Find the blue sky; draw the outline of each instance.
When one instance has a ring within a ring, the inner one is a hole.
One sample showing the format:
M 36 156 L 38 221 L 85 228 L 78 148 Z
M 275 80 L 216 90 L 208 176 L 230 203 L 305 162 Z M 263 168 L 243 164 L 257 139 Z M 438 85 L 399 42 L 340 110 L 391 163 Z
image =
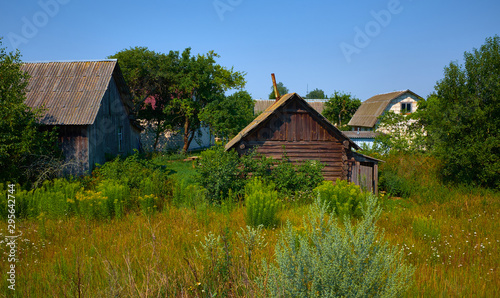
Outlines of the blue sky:
M 35 1 L 17 0 L 0 2 L 0 36 L 4 36 L 3 45 L 9 50 L 20 49 L 24 61 L 76 60 L 102 59 L 123 49 L 135 46 L 145 46 L 154 51 L 165 52 L 191 47 L 193 53 L 205 53 L 212 49 L 221 56 L 217 61 L 222 65 L 246 72 L 246 89 L 255 98 L 267 98 L 271 90 L 271 72 L 292 91 L 304 96 L 309 89 L 320 88 L 329 95 L 338 90 L 350 93 L 363 101 L 376 94 L 407 89 L 425 97 L 433 91 L 435 83 L 443 77 L 443 68 L 452 61 L 462 61 L 464 52 L 480 47 L 486 38 L 500 33 L 500 1 L 433 1 L 429 0 L 333 1 L 189 0 L 100 1 L 88 0 L 45 0 Z

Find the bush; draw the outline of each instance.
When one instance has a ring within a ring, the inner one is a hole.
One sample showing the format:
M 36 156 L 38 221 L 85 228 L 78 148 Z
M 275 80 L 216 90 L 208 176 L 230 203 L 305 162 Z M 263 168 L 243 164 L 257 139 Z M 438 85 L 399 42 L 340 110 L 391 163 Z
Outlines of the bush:
M 245 201 L 247 209 L 247 215 L 246 220 L 248 225 L 256 227 L 260 225 L 266 226 L 272 226 L 277 224 L 278 220 L 276 216 L 280 203 L 278 199 L 278 194 L 273 184 L 265 185 L 260 178 L 256 177 L 256 178 L 251 179 L 245 188 Z
M 173 180 L 172 202 L 175 207 L 181 207 L 194 208 L 201 205 L 205 203 L 206 194 L 206 190 L 202 187 L 198 185 L 186 183 L 184 180 L 177 181 Z
M 408 290 L 411 285 L 414 268 L 403 260 L 403 253 L 383 239 L 383 233 L 377 228 L 376 223 L 380 216 L 382 210 L 377 205 L 376 197 L 370 194 L 362 211 L 363 216 L 362 220 L 353 226 L 350 220 L 344 221 L 344 225 L 340 224 L 335 217 L 327 218 L 325 205 L 320 202 L 319 197 L 314 203 L 300 228 L 294 228 L 288 223 L 275 248 L 276 263 L 268 266 L 265 262 L 263 276 L 258 282 L 269 297 L 360 297 L 399 296 Z
M 216 146 L 211 149 L 202 152 L 200 162 L 197 168 L 197 176 L 196 181 L 207 190 L 207 199 L 211 202 L 220 203 L 223 198 L 227 198 L 230 189 L 234 192 L 239 193 L 243 191 L 246 177 L 243 166 L 241 168 L 240 160 L 236 151 L 225 152 L 223 146 Z
M 344 180 L 337 179 L 335 185 L 330 181 L 325 181 L 319 186 L 314 189 L 320 198 L 322 203 L 327 205 L 328 212 L 333 212 L 343 218 L 345 215 L 354 216 L 356 217 L 361 215 L 361 208 L 366 196 L 361 190 L 359 186 Z
M 113 180 L 104 180 L 98 185 L 97 189 L 103 196 L 107 198 L 106 204 L 108 209 L 107 212 L 111 218 L 113 216 L 119 218 L 124 217 L 125 213 L 133 208 L 133 203 L 130 197 L 130 190 L 127 186 Z

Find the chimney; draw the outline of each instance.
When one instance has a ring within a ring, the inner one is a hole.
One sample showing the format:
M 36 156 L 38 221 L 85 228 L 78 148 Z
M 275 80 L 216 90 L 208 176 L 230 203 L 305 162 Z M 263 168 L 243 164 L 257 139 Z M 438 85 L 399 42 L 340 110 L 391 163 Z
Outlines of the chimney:
M 280 97 L 279 91 L 278 91 L 274 73 L 271 74 L 272 78 L 273 84 L 276 100 L 276 102 L 279 101 Z

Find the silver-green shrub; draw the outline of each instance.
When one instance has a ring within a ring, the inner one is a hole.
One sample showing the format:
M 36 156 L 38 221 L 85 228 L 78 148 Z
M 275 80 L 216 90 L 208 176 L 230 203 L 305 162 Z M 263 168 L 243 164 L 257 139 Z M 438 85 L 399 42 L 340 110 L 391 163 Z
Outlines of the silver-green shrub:
M 393 297 L 400 296 L 411 286 L 413 279 L 414 267 L 406 263 L 401 252 L 383 239 L 384 234 L 375 225 L 381 213 L 381 209 L 377 204 L 375 196 L 369 195 L 362 209 L 363 218 L 354 226 L 349 218 L 340 223 L 336 217 L 327 217 L 327 206 L 317 199 L 304 219 L 301 227 L 297 228 L 293 227 L 288 223 L 275 248 L 275 263 L 267 265 L 264 261 L 264 272 L 259 282 L 266 296 L 273 297 Z

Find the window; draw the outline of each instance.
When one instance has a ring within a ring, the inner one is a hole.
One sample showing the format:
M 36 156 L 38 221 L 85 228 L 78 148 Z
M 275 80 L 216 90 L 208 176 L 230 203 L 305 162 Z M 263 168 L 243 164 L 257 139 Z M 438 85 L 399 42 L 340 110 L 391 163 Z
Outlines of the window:
M 123 128 L 121 125 L 118 129 L 118 151 L 121 152 L 123 151 L 122 145 L 123 137 Z
M 410 103 L 401 103 L 401 113 L 411 113 L 412 111 L 412 104 Z

